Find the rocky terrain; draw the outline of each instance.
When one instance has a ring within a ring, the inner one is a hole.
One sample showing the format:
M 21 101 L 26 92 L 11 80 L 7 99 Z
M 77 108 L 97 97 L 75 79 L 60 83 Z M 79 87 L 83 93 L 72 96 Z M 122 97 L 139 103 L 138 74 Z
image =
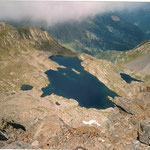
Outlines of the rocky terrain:
M 126 95 L 130 93 L 130 91 L 139 91 L 139 84 L 138 82 L 134 83 L 128 84 L 121 78 L 120 73 L 120 68 L 112 63 L 106 60 L 97 59 L 89 55 L 85 54 L 78 55 L 81 60 L 83 60 L 82 65 L 86 71 L 87 71 L 93 75 L 95 76 L 109 88 L 114 91 L 119 95 L 122 96 Z M 123 69 L 123 71 L 127 71 L 125 70 Z M 141 82 L 140 85 L 141 86 L 142 86 Z
M 1 70 L 0 79 L 0 90 L 5 91 L 10 90 L 14 90 L 18 88 L 23 84 L 30 84 L 36 87 L 39 87 L 35 85 L 41 85 L 40 89 L 42 87 L 48 83 L 46 77 L 44 73 L 47 69 L 54 68 L 58 65 L 54 62 L 50 63 L 51 62 L 48 58 L 48 56 L 56 55 L 69 56 L 75 56 L 75 53 L 61 46 L 56 42 L 52 36 L 48 35 L 48 33 L 32 27 L 16 28 L 4 23 L 0 23 L 0 54 L 1 52 L 0 59 L 0 66 Z M 36 79 L 38 78 L 39 80 Z
M 135 48 L 131 50 L 124 52 L 113 51 L 109 51 L 103 52 L 98 55 L 97 54 L 97 58 L 100 58 L 108 60 L 121 67 L 122 68 L 129 70 L 131 71 L 127 71 L 131 73 L 134 72 L 137 76 L 141 76 L 144 81 L 149 83 L 150 81 L 150 47 L 150 41 L 147 41 L 139 45 Z
M 68 99 L 54 94 L 49 95 L 45 97 L 41 97 L 42 92 L 41 88 L 50 83 L 44 72 L 50 69 L 57 70 L 58 67 L 63 67 L 48 58 L 53 55 L 71 56 L 78 56 L 66 48 L 60 46 L 47 32 L 39 30 L 35 28 L 15 28 L 4 23 L 0 23 L 0 54 L 0 72 L 1 70 L 0 79 L 0 148 L 9 149 L 41 148 L 49 149 L 51 148 L 93 150 L 145 150 L 150 148 L 150 94 L 148 86 L 148 82 L 131 82 L 131 84 L 127 84 L 120 76 L 120 67 L 112 63 L 105 60 L 100 60 L 86 54 L 80 54 L 78 57 L 82 60 L 82 65 L 86 71 L 95 76 L 109 88 L 119 95 L 113 99 L 109 97 L 115 104 L 115 108 L 100 109 L 102 110 L 91 108 L 89 109 L 79 106 L 76 100 L 72 99 Z M 24 84 L 28 84 L 33 86 L 32 90 L 23 91 L 19 88 Z M 124 71 L 131 72 L 125 68 Z M 45 41 L 49 43 L 45 45 Z

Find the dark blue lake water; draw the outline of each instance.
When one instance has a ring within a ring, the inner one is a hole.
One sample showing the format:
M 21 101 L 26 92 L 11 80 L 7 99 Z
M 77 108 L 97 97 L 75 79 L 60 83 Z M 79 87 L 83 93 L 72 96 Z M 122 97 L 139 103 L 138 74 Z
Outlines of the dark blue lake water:
M 25 91 L 30 90 L 34 87 L 33 86 L 25 84 L 21 86 L 21 90 Z
M 117 94 L 109 89 L 94 76 L 84 70 L 84 69 L 81 65 L 81 60 L 76 57 L 65 57 L 55 56 L 51 58 L 51 59 L 56 62 L 60 65 L 67 67 L 65 68 L 58 68 L 58 71 L 50 70 L 46 72 L 45 72 L 49 79 L 50 83 L 47 87 L 43 88 L 42 89 L 43 93 L 40 97 L 44 97 L 53 93 L 68 98 L 72 98 L 78 101 L 79 105 L 83 107 L 90 108 L 95 108 L 102 109 L 110 107 L 113 107 L 114 105 L 107 97 L 107 96 L 111 96 L 112 97 L 117 96 Z M 71 69 L 75 69 L 78 73 L 77 73 Z
M 120 73 L 121 78 L 127 82 L 128 83 L 132 83 L 130 82 L 135 81 L 142 82 L 142 81 L 134 78 L 129 75 L 124 73 Z

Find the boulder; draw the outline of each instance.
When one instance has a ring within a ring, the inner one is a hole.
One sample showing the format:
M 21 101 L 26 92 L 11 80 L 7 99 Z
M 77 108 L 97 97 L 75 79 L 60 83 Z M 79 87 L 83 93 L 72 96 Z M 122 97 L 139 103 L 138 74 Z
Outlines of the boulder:
M 150 145 L 150 119 L 147 119 L 143 121 L 139 124 L 138 133 L 139 137 L 138 137 L 140 142 L 145 144 Z

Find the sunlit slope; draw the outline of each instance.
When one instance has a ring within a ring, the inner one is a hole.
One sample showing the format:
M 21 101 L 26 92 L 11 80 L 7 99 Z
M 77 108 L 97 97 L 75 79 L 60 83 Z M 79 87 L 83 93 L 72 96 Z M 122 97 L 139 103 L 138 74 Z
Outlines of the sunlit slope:
M 73 56 L 75 56 L 75 53 L 68 49 L 59 45 L 54 38 L 50 36 L 47 32 L 39 30 L 39 29 L 31 27 L 19 28 L 15 28 L 9 25 L 4 23 L 0 23 L 0 78 L 0 90 L 2 90 L 6 91 L 11 89 L 14 90 L 19 87 L 23 84 L 40 85 L 40 86 L 44 85 L 48 83 L 47 79 L 44 73 L 46 70 L 51 68 L 56 65 L 52 63 L 51 64 L 48 57 L 52 55 Z
M 118 66 L 123 66 L 123 67 L 134 71 L 141 72 L 142 75 L 145 76 L 145 79 L 148 80 L 150 79 L 150 41 L 146 41 L 148 42 L 143 43 L 134 49 L 127 51 L 123 52 L 113 51 L 108 51 L 100 53 L 96 56 L 97 58 L 109 60 L 116 64 L 120 65 Z

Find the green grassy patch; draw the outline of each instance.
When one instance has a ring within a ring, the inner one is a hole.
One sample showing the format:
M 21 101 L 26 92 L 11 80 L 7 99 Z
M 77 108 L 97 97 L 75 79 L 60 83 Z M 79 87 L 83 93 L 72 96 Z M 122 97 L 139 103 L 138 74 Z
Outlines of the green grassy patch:
M 144 81 L 150 81 L 150 75 L 146 75 L 144 78 Z

